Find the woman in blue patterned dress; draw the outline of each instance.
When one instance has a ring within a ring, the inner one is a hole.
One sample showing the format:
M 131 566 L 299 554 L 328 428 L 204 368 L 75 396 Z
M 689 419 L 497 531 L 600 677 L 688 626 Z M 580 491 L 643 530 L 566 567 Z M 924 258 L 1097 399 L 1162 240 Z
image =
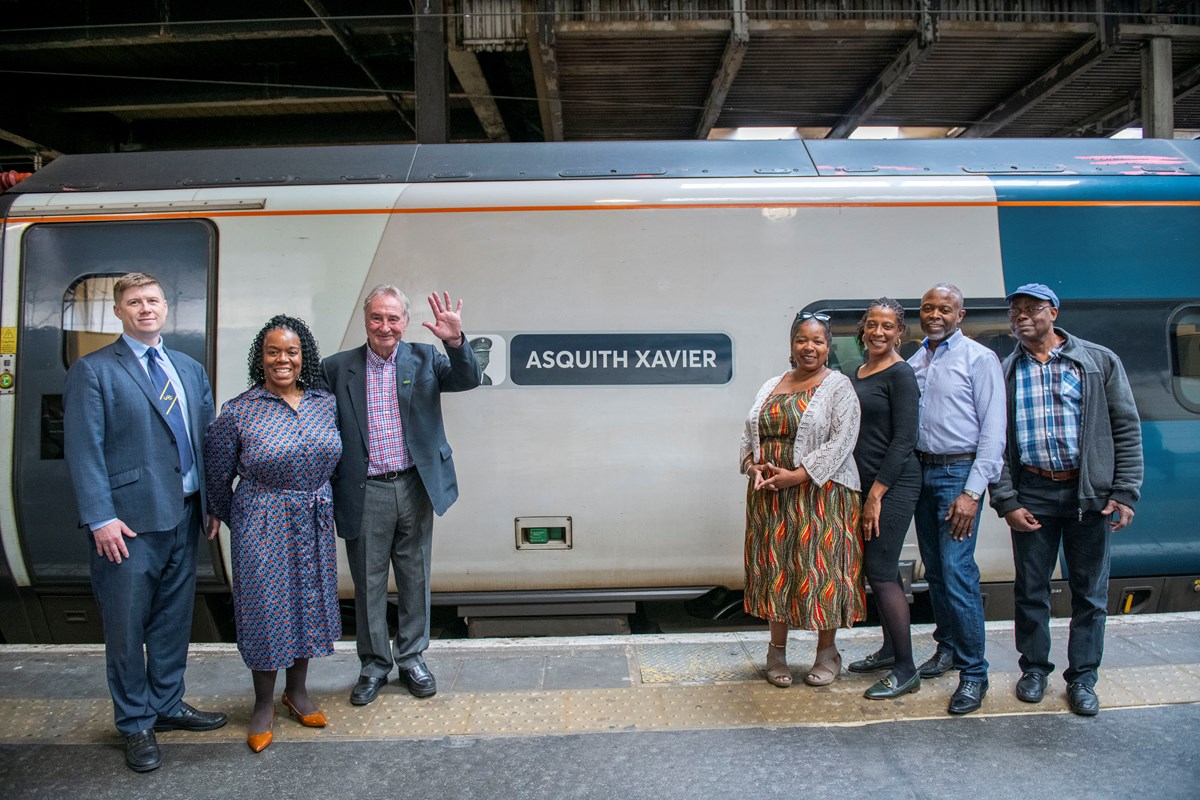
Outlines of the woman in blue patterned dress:
M 248 745 L 258 753 L 272 741 L 276 671 L 287 670 L 282 703 L 306 727 L 324 727 L 326 720 L 305 689 L 308 659 L 330 654 L 341 633 L 337 588 L 337 562 L 330 479 L 341 453 L 334 396 L 313 386 L 319 375 L 320 356 L 315 340 L 304 321 L 282 315 L 271 318 L 255 338 L 249 355 L 250 389 L 226 403 L 206 433 L 205 448 L 206 485 L 210 512 L 230 526 L 233 598 L 239 650 L 254 679 L 255 703 L 249 726 Z M 220 524 L 213 519 L 210 534 Z

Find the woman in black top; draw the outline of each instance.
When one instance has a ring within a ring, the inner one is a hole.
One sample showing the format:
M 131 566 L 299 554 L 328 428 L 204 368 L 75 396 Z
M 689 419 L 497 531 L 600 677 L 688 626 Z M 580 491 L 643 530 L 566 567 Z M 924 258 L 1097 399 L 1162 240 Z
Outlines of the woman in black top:
M 854 455 L 860 474 L 863 496 L 861 527 L 864 543 L 864 570 L 879 608 L 884 637 L 880 650 L 848 666 L 851 671 L 866 672 L 891 667 L 891 672 L 864 692 L 868 699 L 889 699 L 920 689 L 920 679 L 912 658 L 909 606 L 900 579 L 898 564 L 902 546 L 914 514 L 921 485 L 921 469 L 914 452 L 918 430 L 919 391 L 913 370 L 896 352 L 905 328 L 903 306 L 887 297 L 872 302 L 858 325 L 858 339 L 866 354 L 866 362 L 850 376 L 862 409 L 861 427 Z

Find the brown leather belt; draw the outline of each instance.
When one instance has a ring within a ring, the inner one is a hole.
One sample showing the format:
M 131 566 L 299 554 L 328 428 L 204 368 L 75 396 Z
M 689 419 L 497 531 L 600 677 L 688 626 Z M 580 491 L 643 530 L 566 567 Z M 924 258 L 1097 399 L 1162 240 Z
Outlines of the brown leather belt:
M 1064 482 L 1078 479 L 1080 472 L 1078 468 L 1060 471 L 1048 470 L 1030 465 L 1022 465 L 1024 470 L 1056 482 Z

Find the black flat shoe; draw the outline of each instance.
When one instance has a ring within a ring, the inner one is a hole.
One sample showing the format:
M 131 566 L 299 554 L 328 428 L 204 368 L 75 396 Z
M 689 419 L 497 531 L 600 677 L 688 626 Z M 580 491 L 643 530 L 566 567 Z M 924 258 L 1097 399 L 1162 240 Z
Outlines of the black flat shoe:
M 1033 672 L 1025 672 L 1017 682 L 1015 688 L 1015 695 L 1021 701 L 1029 703 L 1038 703 L 1043 700 L 1047 679 L 1045 675 Z
M 926 661 L 919 666 L 918 673 L 922 678 L 931 678 L 938 677 L 950 670 L 953 666 L 953 653 L 939 649 Z
M 127 766 L 135 772 L 147 772 L 158 768 L 161 764 L 161 755 L 153 729 L 146 730 L 127 736 L 125 758 Z
M 1073 713 L 1083 716 L 1095 716 L 1100 709 L 1099 700 L 1092 687 L 1077 682 L 1069 685 L 1068 690 L 1068 701 L 1070 709 Z
M 172 716 L 158 716 L 153 729 L 157 732 L 163 732 L 179 730 L 198 732 L 214 730 L 223 727 L 228 721 L 227 715 L 220 712 L 205 712 L 197 710 L 186 703 L 182 703 L 178 712 Z
M 948 710 L 949 714 L 962 715 L 978 710 L 981 706 L 982 700 L 987 692 L 988 684 L 986 680 L 980 681 L 976 680 L 962 679 L 950 700 Z
M 354 705 L 360 706 L 369 704 L 376 699 L 381 688 L 389 682 L 387 676 L 377 677 L 360 676 L 350 695 L 350 702 Z
M 399 675 L 401 682 L 405 684 L 411 694 L 416 697 L 423 698 L 436 694 L 436 681 L 424 663 L 419 663 L 411 667 L 400 670 Z
M 864 694 L 864 698 L 876 700 L 893 699 L 909 693 L 917 692 L 920 688 L 921 679 L 919 673 L 914 673 L 911 678 L 903 683 L 897 683 L 894 673 L 890 673 L 867 689 Z
M 889 669 L 895 665 L 895 656 L 881 657 L 880 652 L 877 651 L 867 656 L 863 659 L 855 661 L 849 664 L 847 668 L 849 671 L 859 673 L 867 673 L 885 669 Z

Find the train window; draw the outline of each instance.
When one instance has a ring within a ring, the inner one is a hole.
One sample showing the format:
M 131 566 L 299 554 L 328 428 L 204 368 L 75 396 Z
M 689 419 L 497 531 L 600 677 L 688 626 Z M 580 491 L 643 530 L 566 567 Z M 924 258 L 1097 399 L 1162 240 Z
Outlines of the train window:
M 69 367 L 78 359 L 113 342 L 122 332 L 122 324 L 112 311 L 115 299 L 113 288 L 115 283 L 124 273 L 106 273 L 88 274 L 74 280 L 64 293 L 62 305 L 63 354 L 64 366 Z
M 1012 352 L 1016 344 L 1008 323 L 1007 308 L 971 308 L 968 303 L 968 312 L 961 325 L 964 334 L 992 350 L 1002 360 Z M 856 338 L 857 325 L 864 310 L 859 309 L 838 309 L 830 311 L 833 340 L 829 362 L 830 366 L 846 374 L 858 368 L 865 360 Z M 917 352 L 924 337 L 920 327 L 917 309 L 905 307 L 906 329 L 899 348 L 900 355 L 907 359 Z
M 1195 412 L 1200 412 L 1200 307 L 1193 306 L 1182 310 L 1175 314 L 1169 325 L 1171 344 L 1172 368 L 1172 381 L 1177 398 L 1188 409 Z

